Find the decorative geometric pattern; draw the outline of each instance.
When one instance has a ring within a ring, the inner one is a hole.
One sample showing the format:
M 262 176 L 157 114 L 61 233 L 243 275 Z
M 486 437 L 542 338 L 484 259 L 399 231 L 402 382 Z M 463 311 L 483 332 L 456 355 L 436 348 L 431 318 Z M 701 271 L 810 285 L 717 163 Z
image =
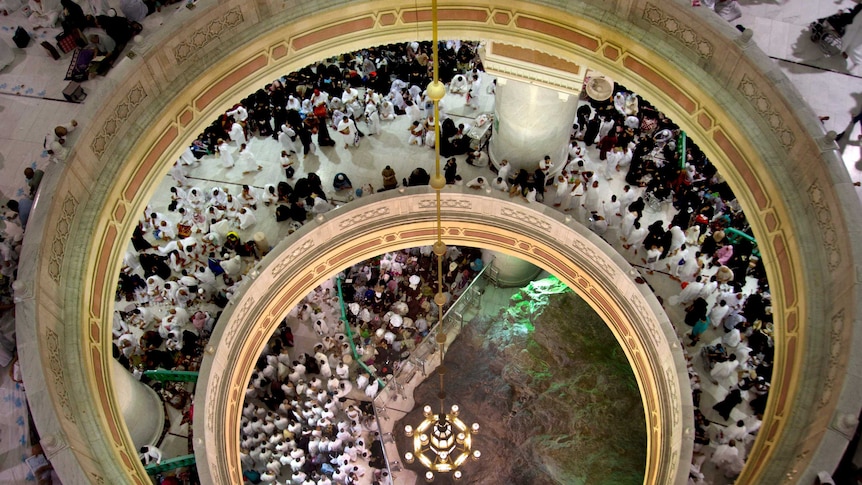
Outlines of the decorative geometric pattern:
M 234 315 L 232 316 L 231 321 L 236 322 L 244 322 L 247 315 L 258 299 L 253 295 L 248 295 L 243 299 L 240 307 L 236 311 Z M 229 347 L 232 346 L 237 333 L 240 328 L 240 325 L 232 325 L 226 333 L 224 337 L 224 345 Z
M 72 411 L 68 394 L 65 385 L 64 368 L 61 357 L 61 351 L 59 337 L 52 329 L 46 327 L 46 342 L 48 353 L 49 365 L 54 382 L 54 392 L 63 410 L 64 417 L 73 423 L 77 422 L 76 421 Z
M 229 10 L 222 16 L 209 22 L 206 26 L 197 29 L 193 32 L 184 40 L 174 47 L 174 54 L 177 64 L 181 64 L 188 59 L 213 40 L 218 38 L 228 30 L 241 24 L 244 20 L 241 8 L 238 6 Z
M 768 98 L 757 88 L 757 84 L 750 78 L 744 74 L 739 84 L 738 89 L 751 104 L 773 130 L 782 146 L 787 150 L 791 150 L 795 142 L 795 136 L 791 130 L 785 126 L 782 116 L 778 114 L 771 104 Z
M 686 25 L 686 23 L 668 15 L 658 7 L 651 3 L 647 3 L 643 13 L 643 19 L 659 28 L 678 40 L 688 47 L 695 51 L 700 57 L 707 60 L 711 59 L 714 53 L 714 48 L 711 42 L 705 39 L 694 30 Z
M 51 243 L 48 270 L 50 277 L 57 283 L 59 283 L 61 270 L 67 241 L 71 227 L 71 224 L 76 212 L 78 202 L 76 198 L 68 193 L 62 206 L 62 214 L 57 223 L 57 231 Z
M 672 416 L 672 422 L 681 422 L 680 396 L 678 386 L 675 385 L 678 379 L 675 370 L 668 366 L 663 369 L 665 376 L 665 381 L 669 398 L 668 406 L 671 410 Z M 676 462 L 670 470 L 676 469 L 678 461 Z
M 838 365 L 842 355 L 842 345 L 844 341 L 842 334 L 844 327 L 844 309 L 842 309 L 832 317 L 831 322 L 830 347 L 828 368 L 820 400 L 817 405 L 818 410 L 822 408 L 832 401 L 835 382 L 838 371 Z
M 388 215 L 390 211 L 389 207 L 379 207 L 375 209 L 370 209 L 350 217 L 346 220 L 340 222 L 339 226 L 341 230 L 347 229 L 370 219 Z
M 648 329 L 648 334 L 654 346 L 657 348 L 661 346 L 662 335 L 659 328 L 657 328 L 647 322 L 647 315 L 651 315 L 651 312 L 643 305 L 643 301 L 632 294 L 629 299 L 629 303 L 634 309 L 637 315 L 631 316 L 639 322 L 637 328 Z
M 220 390 L 220 384 L 223 374 L 219 372 L 211 372 L 210 382 L 208 386 L 208 393 L 212 396 L 217 396 L 221 395 Z M 216 406 L 207 406 L 206 428 L 209 433 L 214 433 L 216 424 L 215 413 Z
M 603 256 L 597 255 L 593 248 L 591 246 L 587 246 L 582 240 L 576 240 L 571 242 L 571 246 L 576 249 L 586 262 L 583 266 L 585 269 L 591 265 L 597 267 L 600 271 L 601 274 L 609 274 L 614 271 Z
M 821 241 L 827 253 L 828 257 L 827 263 L 830 270 L 836 270 L 839 266 L 841 262 L 841 258 L 840 253 L 837 247 L 837 235 L 834 223 L 831 214 L 831 209 L 824 199 L 822 190 L 816 181 L 809 187 L 808 192 L 813 208 L 814 208 L 817 222 L 820 228 Z
M 272 266 L 272 274 L 277 277 L 279 275 L 290 265 L 290 263 L 313 247 L 314 247 L 314 242 L 312 239 L 308 239 L 300 246 L 292 250 L 288 256 L 284 258 L 279 258 L 279 261 Z
M 140 82 L 139 82 L 129 90 L 124 100 L 117 104 L 111 116 L 106 120 L 101 129 L 91 142 L 91 148 L 98 158 L 101 158 L 111 141 L 119 130 L 135 109 L 148 95 Z
M 471 209 L 472 205 L 470 201 L 458 199 L 441 199 L 441 207 L 444 208 Z M 419 208 L 426 209 L 436 208 L 436 202 L 433 198 L 419 201 Z
M 551 232 L 551 227 L 550 223 L 537 217 L 533 214 L 523 211 L 503 206 L 500 213 L 503 216 L 518 220 L 525 223 L 530 227 L 539 229 L 545 232 Z

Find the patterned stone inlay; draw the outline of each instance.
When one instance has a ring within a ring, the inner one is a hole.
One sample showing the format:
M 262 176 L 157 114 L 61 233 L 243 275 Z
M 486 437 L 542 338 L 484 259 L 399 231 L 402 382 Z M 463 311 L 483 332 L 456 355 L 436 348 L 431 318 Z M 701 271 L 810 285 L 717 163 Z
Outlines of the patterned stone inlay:
M 629 299 L 629 303 L 637 313 L 630 318 L 636 319 L 638 323 L 638 328 L 647 329 L 647 334 L 655 348 L 660 348 L 662 345 L 662 339 L 663 335 L 659 327 L 650 324 L 647 317 L 653 313 L 643 304 L 643 300 L 632 294 Z
M 233 322 L 243 322 L 253 307 L 257 300 L 253 293 L 243 298 L 241 305 L 236 311 L 234 315 L 231 319 L 230 329 L 224 334 L 224 346 L 231 347 L 241 326 Z
M 178 64 L 183 63 L 198 52 L 202 48 L 208 44 L 213 40 L 218 38 L 229 30 L 241 24 L 244 20 L 241 8 L 238 6 L 227 11 L 220 17 L 212 20 L 205 26 L 198 28 L 190 34 L 181 42 L 174 47 L 174 56 Z
M 121 102 L 116 105 L 113 112 L 103 124 L 102 127 L 92 140 L 90 147 L 98 158 L 101 158 L 110 143 L 120 128 L 131 115 L 136 107 L 141 104 L 148 95 L 141 82 L 137 82 L 129 91 Z
M 369 209 L 358 214 L 354 215 L 343 221 L 339 222 L 339 228 L 343 230 L 364 222 L 368 220 L 388 215 L 390 212 L 390 207 L 377 207 L 379 208 Z
M 208 393 L 212 396 L 221 396 L 220 387 L 220 383 L 223 375 L 222 372 L 212 372 L 208 386 Z M 216 410 L 216 406 L 207 406 L 206 427 L 209 433 L 216 433 Z M 215 399 L 211 401 L 215 404 Z
M 528 211 L 519 210 L 504 206 L 501 209 L 500 214 L 505 217 L 511 218 L 522 222 L 533 228 L 539 229 L 549 233 L 551 230 L 551 226 L 549 222 Z
M 50 254 L 48 266 L 48 273 L 55 283 L 59 283 L 63 260 L 67 241 L 71 227 L 72 221 L 75 215 L 78 204 L 77 199 L 71 194 L 67 194 L 61 208 L 62 213 L 59 219 L 56 223 L 56 232 L 52 241 L 50 249 Z
M 585 268 L 592 266 L 596 267 L 603 274 L 609 274 L 615 271 L 604 257 L 603 255 L 597 254 L 593 246 L 586 244 L 583 240 L 575 239 L 570 244 L 576 250 L 586 263 L 582 266 Z
M 643 13 L 643 19 L 659 28 L 696 52 L 702 58 L 707 60 L 711 59 L 714 53 L 714 48 L 713 44 L 687 25 L 687 23 L 679 20 L 667 14 L 660 8 L 652 3 L 647 3 Z
M 835 383 L 837 377 L 839 366 L 839 362 L 842 356 L 842 343 L 845 341 L 842 335 L 845 323 L 845 314 L 844 309 L 842 309 L 831 318 L 830 340 L 831 344 L 830 346 L 828 368 L 822 390 L 821 397 L 817 405 L 817 409 L 820 410 L 832 401 Z
M 290 254 L 283 258 L 280 258 L 272 267 L 272 275 L 278 277 L 294 260 L 302 255 L 314 246 L 314 242 L 312 239 L 308 239 L 290 252 Z
M 811 202 L 815 212 L 816 220 L 820 229 L 821 241 L 826 251 L 828 257 L 827 262 L 830 270 L 836 270 L 839 266 L 841 262 L 841 256 L 837 246 L 837 235 L 831 209 L 825 200 L 823 191 L 818 183 L 816 182 L 809 187 L 808 192 Z
M 461 199 L 441 199 L 441 208 L 471 209 L 472 205 L 470 201 Z M 436 199 L 427 199 L 419 201 L 419 208 L 426 209 L 436 208 Z
M 791 130 L 785 126 L 783 118 L 775 109 L 772 105 L 770 100 L 758 89 L 757 83 L 745 74 L 744 74 L 738 86 L 739 92 L 744 96 L 767 123 L 773 131 L 784 148 L 790 150 L 793 146 L 795 142 L 795 136 Z
M 669 394 L 669 402 L 667 407 L 671 409 L 672 418 L 671 422 L 682 422 L 681 409 L 681 404 L 679 390 L 678 386 L 676 384 L 679 378 L 676 373 L 675 369 L 668 367 L 663 368 L 667 390 Z M 671 470 L 675 469 L 678 463 L 674 463 L 674 466 Z M 674 453 L 678 453 L 677 449 Z
M 46 328 L 46 344 L 48 352 L 49 366 L 53 380 L 54 386 L 52 390 L 56 397 L 62 408 L 65 419 L 73 423 L 76 423 L 71 407 L 68 393 L 65 386 L 64 366 L 61 357 L 61 347 L 59 339 L 59 335 L 50 328 Z

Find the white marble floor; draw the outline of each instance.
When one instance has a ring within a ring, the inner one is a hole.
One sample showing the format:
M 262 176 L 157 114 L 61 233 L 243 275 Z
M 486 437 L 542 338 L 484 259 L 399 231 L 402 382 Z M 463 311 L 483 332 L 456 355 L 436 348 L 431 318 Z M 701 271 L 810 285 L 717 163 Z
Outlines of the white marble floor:
M 89 95 L 82 105 L 64 101 L 61 93 L 66 84 L 63 80 L 70 54 L 56 61 L 50 58 L 38 42 L 52 38 L 60 29 L 37 33 L 27 49 L 17 49 L 12 42 L 12 33 L 17 25 L 28 25 L 19 11 L 0 17 L 0 38 L 11 46 L 16 56 L 13 62 L 0 70 L 0 192 L 6 199 L 22 196 L 26 186 L 23 175 L 24 167 L 35 167 L 47 170 L 62 170 L 62 165 L 51 164 L 42 145 L 44 135 L 56 125 L 77 117 L 84 130 L 88 121 L 83 118 L 85 105 L 98 100 L 100 88 L 110 83 L 110 77 L 88 81 L 83 84 Z M 809 42 L 804 30 L 811 21 L 855 4 L 853 0 L 740 0 L 744 15 L 737 23 L 753 29 L 755 41 L 780 67 L 816 114 L 830 117 L 824 123 L 824 130 L 844 131 L 853 113 L 862 109 L 862 80 L 857 73 L 850 73 L 841 58 L 823 58 L 814 44 Z M 337 171 L 347 173 L 356 187 L 367 182 L 379 187 L 381 167 L 388 163 L 396 170 L 399 180 L 421 163 L 425 166 L 434 156 L 427 148 L 406 146 L 406 121 L 403 117 L 390 124 L 380 137 L 365 137 L 358 149 L 329 148 L 321 151 L 319 156 L 300 157 L 299 174 L 315 170 L 327 185 Z M 277 163 L 277 152 L 272 143 L 254 139 L 251 148 L 258 157 L 268 162 L 262 172 L 246 177 L 223 170 L 215 160 L 192 171 L 191 175 L 202 179 L 201 183 L 245 183 L 260 186 L 281 173 Z M 854 182 L 862 179 L 862 159 L 859 139 L 860 127 L 856 126 L 844 139 L 841 149 L 847 170 Z M 166 15 L 194 15 L 173 7 L 145 19 L 144 29 L 156 29 Z M 463 157 L 459 157 L 459 172 L 466 181 L 485 171 L 463 164 Z M 448 99 L 450 113 L 457 114 L 464 100 Z M 486 99 L 480 112 L 491 108 L 490 99 Z M 666 283 L 650 279 L 650 283 L 657 287 Z M 4 471 L 0 469 L 0 482 L 4 477 Z M 76 136 L 69 137 L 73 145 Z

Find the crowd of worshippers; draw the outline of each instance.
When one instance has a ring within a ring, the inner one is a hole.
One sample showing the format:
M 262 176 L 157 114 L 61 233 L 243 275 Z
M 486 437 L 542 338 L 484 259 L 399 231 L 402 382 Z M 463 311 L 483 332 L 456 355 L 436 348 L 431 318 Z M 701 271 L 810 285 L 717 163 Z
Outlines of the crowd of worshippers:
M 371 403 L 363 391 L 359 400 L 352 391 L 353 372 L 348 353 L 344 353 L 340 345 L 327 346 L 323 340 L 312 349 L 313 355 L 294 348 L 294 339 L 287 317 L 273 335 L 258 361 L 247 388 L 240 426 L 240 454 L 244 477 L 251 483 L 335 484 L 356 483 L 368 473 L 372 476 L 368 483 L 390 483 L 376 421 Z M 301 311 L 294 311 L 292 316 L 304 322 L 314 314 L 316 318 L 336 321 L 340 312 L 338 300 L 320 287 L 306 299 Z M 378 381 L 363 374 L 358 379 L 370 392 L 376 392 Z
M 696 453 L 692 468 L 692 483 L 702 483 L 701 463 L 708 457 L 729 479 L 738 475 L 744 462 L 746 446 L 751 444 L 764 412 L 774 356 L 772 315 L 768 282 L 750 227 L 730 188 L 699 148 L 670 120 L 638 96 L 617 85 L 616 94 L 606 102 L 589 101 L 578 108 L 567 161 L 553 181 L 546 180 L 553 164 L 549 156 L 538 162 L 533 172 L 522 170 L 513 176 L 505 160 L 490 182 L 481 177 L 467 183 L 468 188 L 490 187 L 523 197 L 527 202 L 541 202 L 567 212 L 573 211 L 579 221 L 610 242 L 621 246 L 629 260 L 650 274 L 660 272 L 680 283 L 680 292 L 663 303 L 686 309 L 683 323 L 691 328 L 684 341 L 696 408 Z M 701 383 L 695 360 L 718 388 L 719 402 L 712 407 L 709 420 L 700 408 Z M 622 191 L 598 190 L 615 179 L 623 182 Z M 659 216 L 649 224 L 643 217 L 646 210 Z M 734 408 L 744 419 L 730 419 Z
M 144 29 L 140 22 L 148 15 L 156 11 L 157 2 L 149 0 L 121 0 L 119 12 L 111 8 L 103 1 L 85 2 L 83 6 L 73 0 L 30 0 L 27 13 L 28 22 L 33 30 L 60 27 L 62 32 L 57 36 L 58 43 L 65 43 L 74 48 L 79 49 L 78 60 L 83 58 L 92 59 L 98 56 L 104 56 L 95 67 L 94 72 L 103 75 L 111 68 L 129 42 Z M 46 41 L 41 44 L 54 59 L 60 59 L 60 54 L 52 44 Z M 168 0 L 160 3 L 175 3 L 180 0 Z
M 295 150 L 283 151 L 281 162 L 292 185 L 285 181 L 258 188 L 245 185 L 236 193 L 226 186 L 194 185 L 186 175 L 186 168 L 198 165 L 201 157 L 200 144 L 196 141 L 181 156 L 170 172 L 176 183 L 170 190 L 170 203 L 164 208 L 147 207 L 143 218 L 134 232 L 119 279 L 113 329 L 115 358 L 139 377 L 144 371 L 155 369 L 194 370 L 198 368 L 204 347 L 221 312 L 239 285 L 247 269 L 269 250 L 265 236 L 262 241 L 256 240 L 255 225 L 262 212 L 277 220 L 290 222 L 291 231 L 306 221 L 310 214 L 332 210 L 321 180 L 312 172 L 296 179 L 291 156 Z M 238 161 L 246 173 L 261 169 L 247 148 L 245 136 L 267 135 L 266 129 L 246 133 L 256 126 L 244 106 L 238 105 L 227 112 L 243 121 L 231 140 L 238 150 Z M 187 412 L 190 401 L 183 389 L 152 382 L 168 403 Z M 331 184 L 336 192 L 353 188 L 346 174 L 338 173 Z M 220 155 L 223 163 L 233 155 L 223 145 Z M 292 141 L 282 130 L 280 140 L 283 146 Z M 339 104 L 335 99 L 325 102 L 328 114 L 333 113 L 328 106 Z M 415 46 L 399 46 L 409 52 L 422 49 Z M 54 140 L 52 148 L 58 151 L 66 149 Z M 459 272 L 458 284 L 464 276 Z M 357 94 L 348 90 L 345 94 Z
M 683 137 L 679 127 L 640 97 L 619 87 L 610 101 L 582 103 L 574 120 L 569 155 L 558 175 L 550 156 L 538 161 L 535 170 L 513 174 L 504 160 L 497 173 L 465 183 L 469 188 L 491 187 L 532 202 L 543 202 L 564 211 L 574 211 L 580 221 L 602 237 L 609 238 L 614 230 L 629 259 L 649 272 L 662 271 L 684 285 L 677 300 L 667 302 L 686 307 L 685 323 L 693 327 L 690 336 L 695 347 L 706 332 L 725 331 L 721 338 L 726 360 L 719 353 L 708 360 L 710 374 L 718 366 L 719 372 L 737 363 L 727 388 L 728 396 L 715 412 L 724 418 L 737 405 L 747 401 L 755 416 L 763 412 L 772 358 L 771 319 L 768 284 L 748 224 L 730 189 L 696 145 Z M 347 147 L 358 140 L 357 113 L 363 114 L 372 135 L 375 115 L 397 116 L 396 102 L 404 101 L 404 115 L 409 115 L 411 105 L 427 106 L 418 91 L 396 78 L 384 98 L 373 90 L 381 78 L 356 67 L 368 64 L 406 67 L 420 65 L 416 52 L 425 53 L 428 46 L 415 43 L 368 50 L 282 78 L 235 106 L 195 141 L 180 160 L 191 165 L 205 154 L 218 151 L 227 167 L 234 163 L 229 150 L 218 150 L 229 142 L 239 148 L 241 160 L 246 136 L 274 136 L 284 147 L 282 162 L 289 180 L 294 174 L 290 154 L 315 149 L 311 136 L 315 130 L 320 144 L 321 125 L 313 126 L 316 107 L 324 119 L 341 120 L 346 134 L 333 125 Z M 260 201 L 274 207 L 278 220 L 306 221 L 308 206 L 330 208 L 320 179 L 309 173 L 291 186 L 285 182 L 268 186 L 259 194 L 253 188 L 233 203 Z M 195 232 L 210 235 L 211 220 L 183 207 Z M 252 243 L 241 243 L 235 234 L 232 246 L 238 257 L 257 258 L 259 249 Z M 478 70 L 450 78 L 449 93 L 473 89 L 460 78 L 478 76 Z M 229 199 L 215 203 L 218 216 L 243 211 L 229 208 L 231 195 L 224 191 L 211 197 Z M 451 156 L 444 171 L 448 183 L 459 183 L 456 160 Z M 467 164 L 487 165 L 487 155 L 478 149 L 468 153 Z M 604 185 L 618 178 L 625 179 L 624 189 L 607 197 Z M 673 215 L 669 221 L 657 220 L 649 224 L 642 218 L 646 210 Z M 332 184 L 336 190 L 353 188 L 346 174 L 338 174 Z M 384 189 L 398 186 L 393 169 L 384 168 Z M 427 173 L 412 173 L 405 185 L 427 184 Z M 192 187 L 187 193 L 175 192 L 176 198 L 210 199 Z M 286 100 L 285 121 L 276 133 L 281 109 L 271 99 Z M 403 52 L 401 64 L 374 55 Z M 409 79 L 424 79 L 417 68 L 400 71 Z M 250 155 L 243 166 L 246 173 L 258 169 Z M 220 303 L 231 293 L 228 288 L 215 292 Z M 750 299 L 759 311 L 740 311 Z M 342 97 L 328 95 L 322 88 L 342 91 Z M 225 284 L 234 282 L 229 262 Z M 265 114 L 259 124 L 252 115 L 257 110 Z M 712 444 L 722 446 L 721 438 L 712 437 Z M 748 387 L 744 373 L 757 384 Z M 181 169 L 171 172 L 181 182 Z M 220 266 L 235 253 L 224 254 Z M 369 120 L 367 106 L 376 108 Z M 365 88 L 361 97 L 354 84 Z M 221 250 L 217 242 L 207 250 Z M 171 240 L 171 228 L 164 229 Z
M 389 483 L 379 435 L 370 402 L 418 342 L 427 335 L 437 318 L 464 290 L 483 266 L 479 250 L 449 247 L 446 254 L 443 281 L 447 303 L 440 309 L 433 300 L 437 281 L 437 263 L 429 245 L 414 249 L 394 252 L 357 264 L 342 273 L 343 308 L 333 279 L 326 281 L 294 307 L 273 335 L 258 361 L 247 388 L 240 433 L 241 453 L 245 476 L 252 482 L 290 481 L 296 484 L 357 483 L 367 472 L 373 475 L 369 483 Z M 302 325 L 313 330 L 317 337 L 311 349 L 296 348 L 291 325 Z M 353 356 L 358 357 L 365 366 L 360 366 Z
M 23 170 L 24 179 L 22 187 L 9 197 L 5 194 L 0 194 L 0 255 L 0 311 L 6 312 L 14 307 L 12 285 L 17 277 L 18 264 L 25 231 L 36 196 L 45 172 L 34 165 Z M 68 138 L 77 126 L 77 122 L 73 119 L 69 123 L 57 126 L 45 136 L 44 146 L 49 155 L 54 151 L 65 152 Z M 14 335 L 0 335 L 0 363 L 5 366 L 13 359 L 15 351 Z
M 302 152 L 307 155 L 318 147 L 335 146 L 338 142 L 349 147 L 357 144 L 367 134 L 356 124 L 357 120 L 365 119 L 369 135 L 380 134 L 380 120 L 393 120 L 397 115 L 408 114 L 421 128 L 420 140 L 431 141 L 426 133 L 433 133 L 433 115 L 428 108 L 433 104 L 424 91 L 432 76 L 431 45 L 428 41 L 380 46 L 346 54 L 290 73 L 275 80 L 242 100 L 212 123 L 190 146 L 188 155 L 200 158 L 208 154 L 219 156 L 227 168 L 235 164 L 229 143 L 241 147 L 250 136 L 269 137 L 280 141 L 286 154 Z M 454 79 L 463 84 L 468 70 L 470 79 L 463 93 L 473 92 L 472 103 L 478 102 L 479 70 L 481 66 L 474 43 L 451 41 L 440 43 L 440 80 L 446 84 Z M 441 127 L 446 146 L 444 156 L 466 153 L 468 147 L 458 134 L 459 128 L 450 120 Z

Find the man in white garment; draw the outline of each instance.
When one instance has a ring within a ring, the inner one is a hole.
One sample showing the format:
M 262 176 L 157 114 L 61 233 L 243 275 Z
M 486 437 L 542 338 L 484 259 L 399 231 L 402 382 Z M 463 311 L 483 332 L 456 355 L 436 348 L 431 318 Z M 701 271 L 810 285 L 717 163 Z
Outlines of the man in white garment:
M 356 131 L 352 121 L 346 116 L 342 116 L 341 120 L 337 126 L 337 130 L 342 137 L 344 142 L 344 147 L 347 148 L 355 144 L 359 143 L 355 141 L 356 137 Z
M 246 139 L 242 125 L 238 122 L 234 121 L 231 126 L 229 134 L 230 139 L 238 146 L 240 146 L 246 143 Z
M 282 150 L 287 152 L 288 154 L 293 153 L 297 153 L 297 150 L 293 140 L 297 136 L 296 132 L 292 128 L 285 124 L 282 124 L 280 130 L 278 140 L 281 144 Z
M 52 28 L 56 23 L 59 17 L 61 10 L 61 6 L 59 0 L 29 0 L 30 14 L 28 18 L 31 26 L 35 29 L 46 28 Z
M 862 69 L 862 14 L 857 14 L 851 24 L 846 27 L 844 36 L 842 38 L 842 55 L 848 62 L 848 70 L 855 74 L 859 74 Z
M 481 91 L 481 82 L 478 75 L 474 73 L 470 86 L 468 96 L 468 105 L 474 110 L 479 110 L 479 98 Z
M 238 104 L 235 109 L 226 112 L 226 115 L 234 117 L 237 122 L 244 123 L 248 118 L 248 111 L 240 104 Z
M 376 102 L 372 99 L 368 100 L 364 113 L 369 130 L 369 135 L 381 134 L 380 123 L 380 117 Z
M 449 86 L 449 92 L 453 94 L 465 94 L 469 89 L 469 85 L 464 75 L 460 74 L 454 76 Z
M 501 177 L 498 177 L 494 179 L 494 180 L 491 184 L 492 188 L 504 192 L 508 192 L 508 185 L 505 180 Z
M 510 178 L 511 166 L 508 161 L 504 159 L 500 162 L 500 166 L 498 172 L 498 177 L 502 178 L 506 182 L 508 183 Z

